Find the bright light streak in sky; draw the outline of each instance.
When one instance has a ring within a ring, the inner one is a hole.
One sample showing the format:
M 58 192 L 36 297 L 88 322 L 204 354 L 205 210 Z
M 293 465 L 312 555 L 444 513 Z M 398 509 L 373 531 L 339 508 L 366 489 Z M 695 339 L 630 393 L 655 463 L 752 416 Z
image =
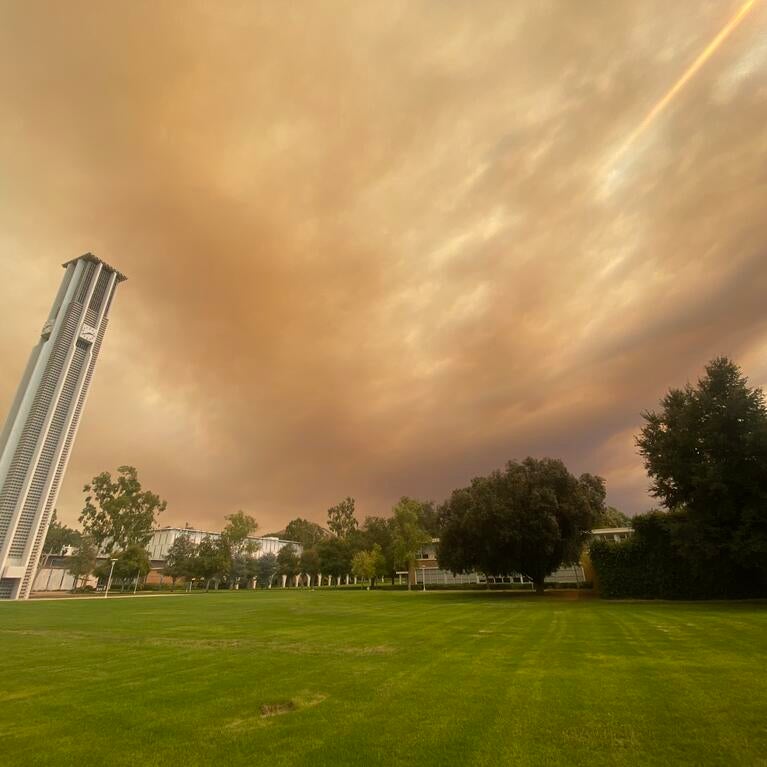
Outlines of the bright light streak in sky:
M 617 165 L 632 146 L 667 107 L 672 101 L 726 40 L 756 5 L 757 0 L 747 0 L 700 54 L 664 96 L 655 104 L 642 121 L 631 133 L 614 156 L 611 164 L 613 168 Z

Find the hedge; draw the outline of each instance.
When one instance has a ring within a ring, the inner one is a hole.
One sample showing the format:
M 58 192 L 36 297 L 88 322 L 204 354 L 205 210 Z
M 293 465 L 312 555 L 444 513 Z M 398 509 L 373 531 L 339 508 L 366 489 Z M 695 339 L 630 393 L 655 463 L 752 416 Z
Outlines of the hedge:
M 635 534 L 627 540 L 620 542 L 595 541 L 590 545 L 589 553 L 600 595 L 607 598 L 678 599 L 731 598 L 764 596 L 760 580 L 720 559 L 707 562 L 697 562 L 685 557 L 679 545 L 679 531 L 675 515 L 655 512 L 635 519 Z

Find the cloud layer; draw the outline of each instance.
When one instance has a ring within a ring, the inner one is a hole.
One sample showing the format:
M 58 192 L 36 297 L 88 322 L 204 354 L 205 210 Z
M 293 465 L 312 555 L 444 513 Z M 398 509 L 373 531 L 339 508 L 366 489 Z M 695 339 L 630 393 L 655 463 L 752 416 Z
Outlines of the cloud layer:
M 0 409 L 6 408 L 61 274 L 57 264 L 89 249 L 115 264 L 131 278 L 120 291 L 60 505 L 63 518 L 76 520 L 84 481 L 102 469 L 135 463 L 147 485 L 170 500 L 164 523 L 219 527 L 224 514 L 244 507 L 269 531 L 298 514 L 322 521 L 328 505 L 354 494 L 362 514 L 385 512 L 401 493 L 439 499 L 474 475 L 526 454 L 561 456 L 574 471 L 597 471 L 607 478 L 611 502 L 633 513 L 649 506 L 646 478 L 633 446 L 642 408 L 653 407 L 666 388 L 696 377 L 709 357 L 732 354 L 756 384 L 767 385 L 767 3 L 760 3 L 627 152 L 620 147 L 743 3 L 732 2 L 539 3 L 313 2 L 289 10 L 284 4 L 22 3 L 0 5 L 0 296 L 2 303 Z

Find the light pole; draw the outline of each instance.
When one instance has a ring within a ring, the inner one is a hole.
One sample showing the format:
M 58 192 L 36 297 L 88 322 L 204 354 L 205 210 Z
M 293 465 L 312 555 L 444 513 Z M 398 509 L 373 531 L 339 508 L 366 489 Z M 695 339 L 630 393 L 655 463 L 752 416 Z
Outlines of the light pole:
M 112 578 L 115 565 L 118 559 L 115 558 L 111 558 L 111 566 L 109 575 L 105 591 L 104 598 L 107 598 Z

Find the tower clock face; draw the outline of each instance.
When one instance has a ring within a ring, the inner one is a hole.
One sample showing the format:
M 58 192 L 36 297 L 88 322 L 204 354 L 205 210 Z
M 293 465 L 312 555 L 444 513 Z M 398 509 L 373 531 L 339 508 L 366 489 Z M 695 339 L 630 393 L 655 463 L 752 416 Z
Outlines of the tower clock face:
M 96 336 L 96 330 L 92 327 L 84 323 L 81 328 L 79 338 L 87 342 L 92 344 L 95 340 Z

